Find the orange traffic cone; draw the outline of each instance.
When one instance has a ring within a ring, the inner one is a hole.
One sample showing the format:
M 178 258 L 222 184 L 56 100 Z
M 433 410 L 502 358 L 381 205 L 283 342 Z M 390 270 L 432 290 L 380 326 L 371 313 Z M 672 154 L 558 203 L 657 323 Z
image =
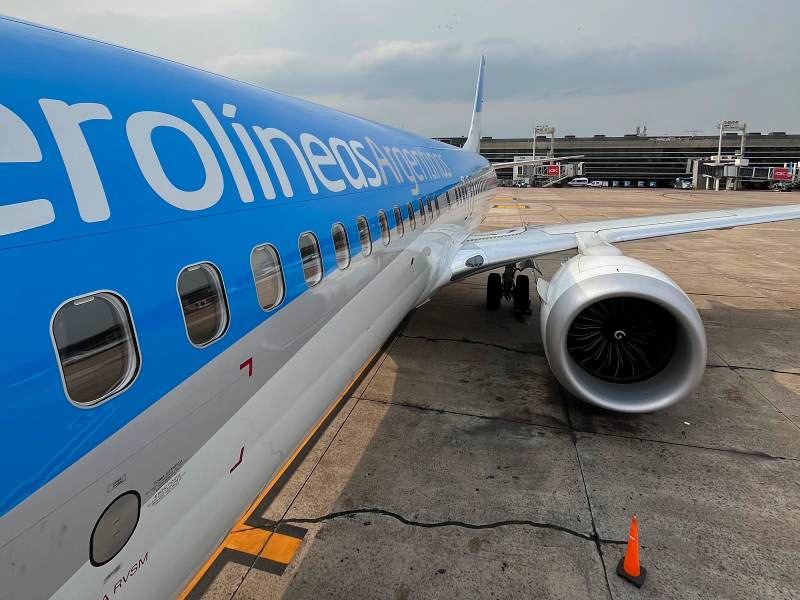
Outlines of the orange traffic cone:
M 625 556 L 620 561 L 617 567 L 617 574 L 640 588 L 644 582 L 647 573 L 645 568 L 640 565 L 638 538 L 638 524 L 637 517 L 633 516 L 631 523 Z

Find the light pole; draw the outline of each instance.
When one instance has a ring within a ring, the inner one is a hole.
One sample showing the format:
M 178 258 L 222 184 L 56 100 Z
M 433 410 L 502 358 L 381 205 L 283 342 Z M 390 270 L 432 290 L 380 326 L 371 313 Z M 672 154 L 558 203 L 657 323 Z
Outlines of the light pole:
M 736 120 L 723 120 L 718 124 L 719 132 L 719 137 L 717 159 L 716 161 L 718 165 L 721 164 L 721 154 L 723 134 L 727 132 L 736 132 L 740 133 L 742 137 L 740 149 L 740 154 L 743 155 L 744 149 L 744 143 L 746 128 L 746 124 Z
M 539 135 L 550 135 L 550 149 L 549 154 L 552 158 L 554 150 L 554 137 L 555 129 L 553 126 L 545 125 L 538 125 L 534 127 L 533 150 L 533 160 L 536 156 L 536 140 Z
M 718 151 L 715 162 L 716 168 L 715 179 L 715 190 L 719 189 L 720 180 L 726 175 L 722 163 L 722 157 L 721 153 L 722 147 L 722 139 L 725 132 L 737 132 L 741 135 L 739 158 L 743 158 L 745 145 L 746 131 L 746 124 L 737 120 L 723 120 L 718 124 L 719 130 Z M 737 189 L 738 185 L 737 181 L 739 160 L 735 160 L 734 164 L 737 165 L 734 169 L 732 188 L 730 188 L 730 181 L 727 182 L 726 188 L 731 189 Z

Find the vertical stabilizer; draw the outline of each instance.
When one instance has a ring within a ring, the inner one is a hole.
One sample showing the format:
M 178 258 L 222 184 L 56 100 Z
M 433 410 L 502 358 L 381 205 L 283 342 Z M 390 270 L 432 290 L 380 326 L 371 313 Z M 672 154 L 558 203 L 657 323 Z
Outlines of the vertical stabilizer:
M 483 92 L 484 71 L 485 61 L 484 56 L 481 56 L 479 67 L 474 108 L 468 137 L 462 149 L 478 154 L 480 146 L 481 131 Z

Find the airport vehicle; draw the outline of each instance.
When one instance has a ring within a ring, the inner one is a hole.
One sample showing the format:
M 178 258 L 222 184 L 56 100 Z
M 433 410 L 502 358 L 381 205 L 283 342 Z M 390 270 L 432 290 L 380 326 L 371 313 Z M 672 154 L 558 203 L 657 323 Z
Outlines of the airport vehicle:
M 575 177 L 566 184 L 571 187 L 585 187 L 589 186 L 589 182 L 588 178 L 584 177 Z
M 621 253 L 615 242 L 800 217 L 799 205 L 529 227 L 479 234 L 480 217 L 490 207 L 497 178 L 491 164 L 479 155 L 484 63 L 481 59 L 470 132 L 464 150 L 149 55 L 0 17 L 0 261 L 5 281 L 0 307 L 7 317 L 0 344 L 0 442 L 4 459 L 0 489 L 0 598 L 160 599 L 177 596 L 243 512 L 321 425 L 350 383 L 406 315 L 448 282 L 505 266 L 508 294 L 520 310 L 529 304 L 527 271 L 539 255 L 578 249 L 549 282 L 539 278 L 544 343 L 555 377 L 578 398 L 615 411 L 655 411 L 689 396 L 702 377 L 707 349 L 702 324 L 690 300 L 666 275 Z M 489 284 L 486 303 L 497 308 L 497 285 Z
M 783 192 L 791 192 L 796 187 L 790 182 L 778 181 L 780 182 L 775 182 L 769 185 L 769 189 L 772 191 Z
M 692 185 L 692 177 L 676 177 L 673 185 L 677 189 L 691 189 Z
M 590 187 L 603 187 L 603 182 L 600 180 L 593 180 L 587 185 Z

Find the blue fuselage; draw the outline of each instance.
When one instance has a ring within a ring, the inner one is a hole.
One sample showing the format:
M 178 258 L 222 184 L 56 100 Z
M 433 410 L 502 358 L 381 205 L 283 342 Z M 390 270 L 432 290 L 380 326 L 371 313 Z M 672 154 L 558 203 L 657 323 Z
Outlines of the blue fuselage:
M 100 479 L 108 501 L 121 491 L 136 486 L 144 502 L 219 429 L 361 293 L 400 259 L 423 262 L 426 269 L 393 276 L 399 285 L 419 287 L 395 312 L 403 314 L 442 284 L 449 245 L 475 228 L 481 216 L 472 199 L 493 179 L 487 162 L 480 156 L 366 120 L 158 58 L 15 21 L 0 19 L 0 265 L 4 283 L 0 304 L 6 322 L 0 342 L 0 518 L 0 545 L 5 563 L 0 575 L 26 581 L 37 565 L 27 564 L 27 576 L 11 558 L 27 554 L 14 546 L 37 526 L 57 527 L 46 521 Z M 68 398 L 52 330 L 54 314 L 66 301 L 107 291 L 127 303 L 140 357 L 135 378 L 117 393 L 84 406 Z M 182 268 L 199 263 L 214 264 L 224 284 L 229 316 L 223 335 L 203 348 L 190 344 L 175 283 Z M 269 243 L 280 255 L 284 290 L 281 304 L 267 311 L 258 304 L 250 257 L 254 247 Z M 175 453 L 160 453 L 150 472 L 128 468 L 121 476 L 114 471 L 161 435 L 178 435 L 198 438 Z M 324 279 L 311 290 L 304 275 L 297 239 L 310 230 L 320 242 Z M 345 227 L 352 264 L 343 270 L 337 263 L 331 231 L 336 222 Z M 252 389 L 226 393 L 241 376 L 236 367 L 248 357 L 257 365 Z M 83 521 L 67 524 L 88 536 L 107 499 L 100 496 Z M 336 324 L 353 339 L 339 350 L 344 355 L 372 322 Z M 361 215 L 368 220 L 374 251 L 365 257 L 356 224 Z M 51 594 L 76 571 L 74 565 L 32 597 Z M 392 241 L 383 245 L 378 211 L 386 213 Z M 313 421 L 309 415 L 296 426 L 298 443 Z M 290 452 L 282 449 L 264 468 L 274 470 Z M 203 428 L 188 429 L 189 418 L 204 411 Z M 395 219 L 396 206 L 404 221 L 402 236 Z M 340 372 L 344 383 L 354 370 L 350 364 Z M 309 364 L 310 378 L 327 373 Z M 269 470 L 251 489 L 257 491 L 271 474 Z M 373 353 L 380 340 L 356 355 Z M 396 327 L 395 316 L 380 327 Z M 409 202 L 416 212 L 412 231 Z M 213 402 L 230 403 L 227 412 Z

